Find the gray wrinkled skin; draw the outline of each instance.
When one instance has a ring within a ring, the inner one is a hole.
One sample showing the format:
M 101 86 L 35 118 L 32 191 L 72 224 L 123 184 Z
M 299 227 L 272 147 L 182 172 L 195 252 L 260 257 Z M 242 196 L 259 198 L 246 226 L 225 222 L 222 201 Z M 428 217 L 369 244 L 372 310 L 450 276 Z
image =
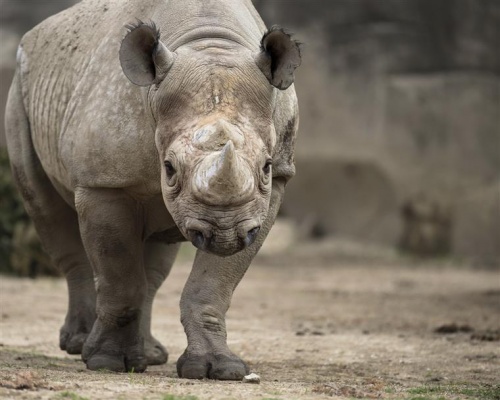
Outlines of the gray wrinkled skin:
M 249 371 L 245 364 L 227 348 L 225 318 L 233 292 L 273 224 L 280 205 L 286 183 L 294 174 L 293 150 L 298 123 L 297 101 L 293 85 L 293 71 L 301 62 L 297 44 L 279 29 L 268 32 L 249 0 L 178 0 L 164 1 L 86 0 L 44 22 L 25 35 L 18 50 L 18 66 L 6 109 L 7 138 L 13 173 L 27 210 L 32 217 L 46 251 L 67 278 L 69 294 L 68 314 L 60 333 L 60 347 L 71 354 L 81 354 L 89 369 L 107 369 L 117 371 L 144 371 L 148 365 L 167 362 L 168 352 L 151 334 L 151 308 L 156 291 L 168 275 L 181 241 L 190 240 L 199 250 L 181 298 L 181 318 L 189 344 L 177 363 L 179 376 L 187 378 L 240 379 Z

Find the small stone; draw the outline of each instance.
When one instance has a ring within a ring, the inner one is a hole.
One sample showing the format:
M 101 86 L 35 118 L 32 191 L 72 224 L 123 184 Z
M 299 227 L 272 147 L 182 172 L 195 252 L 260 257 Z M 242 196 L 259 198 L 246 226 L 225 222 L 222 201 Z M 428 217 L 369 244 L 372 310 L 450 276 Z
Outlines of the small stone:
M 434 329 L 434 332 L 440 334 L 445 334 L 464 333 L 469 333 L 474 331 L 474 329 L 468 325 L 460 325 L 453 323 L 449 324 L 445 324 L 438 327 Z
M 245 383 L 259 384 L 260 382 L 260 376 L 254 373 L 251 373 L 251 374 L 244 376 L 243 381 Z

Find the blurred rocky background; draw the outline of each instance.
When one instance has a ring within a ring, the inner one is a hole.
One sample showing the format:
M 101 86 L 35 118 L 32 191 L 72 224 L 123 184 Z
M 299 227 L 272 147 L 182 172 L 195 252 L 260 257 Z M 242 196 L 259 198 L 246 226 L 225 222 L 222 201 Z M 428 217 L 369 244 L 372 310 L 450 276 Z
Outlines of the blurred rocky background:
M 396 246 L 404 252 L 424 257 L 447 255 L 468 260 L 478 265 L 500 265 L 500 1 L 496 0 L 273 0 L 254 0 L 255 5 L 268 25 L 278 24 L 288 28 L 303 42 L 303 64 L 297 73 L 296 86 L 299 97 L 301 117 L 300 136 L 296 146 L 297 176 L 290 182 L 282 211 L 314 235 L 350 239 L 363 243 Z
M 303 42 L 303 64 L 297 73 L 296 86 L 300 101 L 301 125 L 296 155 L 297 176 L 290 182 L 282 210 L 282 219 L 273 234 L 276 247 L 268 246 L 266 251 L 286 251 L 295 240 L 346 243 L 356 251 L 377 254 L 376 248 L 392 248 L 417 257 L 452 257 L 481 266 L 499 266 L 500 259 L 500 0 L 253 0 L 268 26 L 279 24 L 289 29 Z M 0 0 L 0 106 L 3 110 L 14 68 L 16 47 L 22 33 L 46 17 L 74 3 L 70 0 Z M 0 229 L 0 269 L 15 269 L 29 275 L 47 261 L 41 260 L 34 234 L 22 215 L 17 229 L 12 216 L 18 216 L 18 200 L 12 190 L 2 189 L 0 201 Z M 3 112 L 0 116 L 0 148 L 4 145 Z M 0 172 L 7 182 L 8 171 L 4 159 Z

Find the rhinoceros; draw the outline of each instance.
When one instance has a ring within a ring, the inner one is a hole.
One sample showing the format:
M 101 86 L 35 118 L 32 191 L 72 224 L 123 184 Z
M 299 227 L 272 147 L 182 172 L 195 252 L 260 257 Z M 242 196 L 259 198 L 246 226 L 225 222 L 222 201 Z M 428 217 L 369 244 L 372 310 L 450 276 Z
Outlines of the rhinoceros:
M 187 338 L 187 348 L 176 363 L 179 377 L 239 380 L 248 372 L 248 366 L 227 347 L 225 317 L 234 291 L 274 223 L 288 180 L 294 175 L 294 147 L 298 123 L 298 108 L 293 75 L 301 60 L 299 43 L 277 25 L 268 30 L 249 0 L 86 0 L 42 22 L 23 37 L 17 53 L 17 70 L 9 94 L 6 115 L 7 138 L 13 176 L 46 251 L 66 277 L 69 294 L 68 312 L 60 332 L 60 348 L 71 354 L 80 354 L 88 369 L 143 372 L 148 365 L 166 363 L 168 352 L 151 334 L 151 310 L 156 291 L 168 275 L 181 242 L 189 240 L 199 249 L 180 301 L 181 319 Z

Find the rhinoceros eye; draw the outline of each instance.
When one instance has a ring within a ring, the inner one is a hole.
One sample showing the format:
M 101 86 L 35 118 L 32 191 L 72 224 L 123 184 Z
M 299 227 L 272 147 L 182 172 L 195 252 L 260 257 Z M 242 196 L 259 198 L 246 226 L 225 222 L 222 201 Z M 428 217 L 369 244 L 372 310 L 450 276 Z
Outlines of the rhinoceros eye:
M 176 169 L 173 166 L 171 162 L 167 160 L 167 161 L 164 162 L 167 178 L 170 180 L 175 174 L 176 173 Z
M 271 171 L 272 161 L 271 159 L 268 159 L 265 164 L 263 168 L 263 170 L 264 174 L 269 175 L 270 171 Z

